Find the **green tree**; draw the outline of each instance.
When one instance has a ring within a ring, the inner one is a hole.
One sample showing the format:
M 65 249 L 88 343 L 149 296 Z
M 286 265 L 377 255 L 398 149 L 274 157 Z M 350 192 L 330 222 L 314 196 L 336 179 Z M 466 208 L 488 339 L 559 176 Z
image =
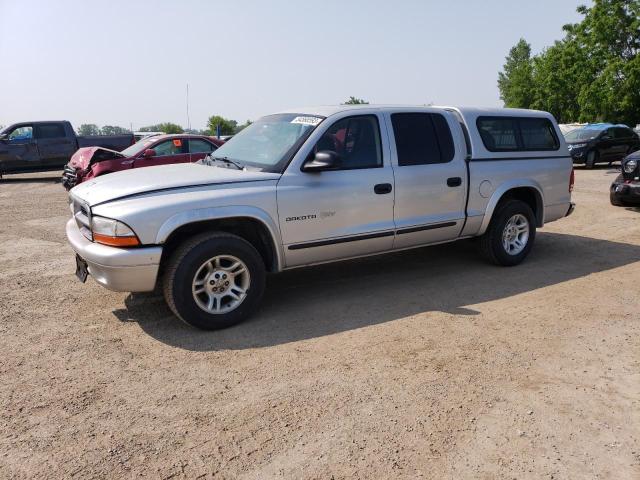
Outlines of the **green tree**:
M 184 129 L 180 125 L 173 123 L 167 122 L 157 124 L 143 127 L 138 130 L 144 132 L 163 132 L 167 134 L 179 134 L 184 132 Z
M 253 123 L 251 120 L 247 120 L 244 124 L 240 124 L 236 126 L 235 131 L 235 133 L 239 133 L 239 132 Z
M 345 102 L 344 101 L 344 105 L 352 105 L 369 104 L 369 102 L 362 99 L 357 98 L 353 96 L 349 96 L 351 97 Z
M 532 104 L 534 96 L 533 91 L 533 62 L 531 56 L 531 45 L 521 38 L 520 41 L 510 50 L 503 68 L 505 70 L 499 73 L 498 78 L 498 86 L 500 93 L 500 97 L 503 101 L 506 107 L 530 108 Z
M 106 125 L 101 128 L 100 133 L 102 135 L 119 135 L 129 133 L 131 132 L 129 130 L 122 127 L 116 126 Z
M 588 67 L 585 63 L 584 53 L 573 41 L 558 41 L 533 59 L 533 78 L 532 82 L 533 100 L 526 108 L 533 108 L 551 112 L 559 122 L 564 123 L 580 120 L 580 108 L 577 100 L 582 86 L 589 76 Z
M 585 51 L 589 67 L 590 77 L 582 86 L 578 99 L 581 111 L 581 119 L 596 119 L 632 125 L 640 119 L 640 31 L 640 0 L 595 0 L 591 8 L 582 6 L 577 9 L 585 18 L 579 23 L 564 26 L 567 37 Z
M 77 131 L 78 135 L 86 135 L 84 136 L 93 135 L 100 135 L 100 128 L 95 124 L 81 124 L 78 129 Z
M 235 120 L 226 119 L 218 115 L 214 115 L 209 117 L 207 124 L 208 132 L 209 135 L 217 135 L 217 129 L 219 124 L 220 128 L 220 135 L 232 135 L 236 133 L 236 128 L 239 126 Z
M 584 17 L 579 23 L 564 26 L 565 37 L 531 59 L 531 96 L 515 94 L 509 89 L 514 83 L 519 86 L 516 92 L 525 92 L 526 68 L 516 69 L 520 73 L 512 78 L 506 70 L 500 73 L 498 82 L 501 94 L 506 106 L 531 107 L 551 111 L 560 122 L 579 121 L 604 121 L 634 125 L 640 121 L 640 0 L 594 0 L 591 7 L 581 6 L 576 10 Z M 520 50 L 519 59 L 525 58 L 522 39 L 511 51 Z

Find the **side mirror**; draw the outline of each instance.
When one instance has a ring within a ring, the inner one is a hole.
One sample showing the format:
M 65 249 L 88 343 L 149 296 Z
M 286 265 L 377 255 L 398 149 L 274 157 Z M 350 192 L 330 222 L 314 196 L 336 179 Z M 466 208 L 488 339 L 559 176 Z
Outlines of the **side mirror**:
M 146 149 L 143 154 L 143 157 L 151 157 L 156 156 L 156 151 L 153 149 Z
M 8 134 L 3 133 L 1 134 L 0 135 L 0 141 L 2 141 L 4 142 L 8 141 Z
M 307 172 L 318 172 L 339 169 L 341 161 L 340 155 L 334 151 L 324 150 L 316 153 L 314 157 L 307 160 L 302 167 L 302 171 Z
M 608 140 L 612 138 L 611 135 L 607 134 L 604 134 L 601 136 L 601 140 Z

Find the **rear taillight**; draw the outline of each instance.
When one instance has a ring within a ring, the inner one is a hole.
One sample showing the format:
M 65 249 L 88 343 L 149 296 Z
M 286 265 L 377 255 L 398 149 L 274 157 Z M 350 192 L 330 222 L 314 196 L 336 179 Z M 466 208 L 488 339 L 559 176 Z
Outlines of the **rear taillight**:
M 575 173 L 573 168 L 572 168 L 570 176 L 569 189 L 569 193 L 572 193 L 574 188 L 575 180 Z

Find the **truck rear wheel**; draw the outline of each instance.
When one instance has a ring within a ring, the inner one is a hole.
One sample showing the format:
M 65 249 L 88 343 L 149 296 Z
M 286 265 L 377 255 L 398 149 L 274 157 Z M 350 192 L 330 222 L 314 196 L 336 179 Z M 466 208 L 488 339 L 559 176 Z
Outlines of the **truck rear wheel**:
M 535 217 L 529 205 L 519 200 L 508 200 L 503 203 L 499 204 L 487 230 L 480 240 L 481 251 L 488 260 L 495 264 L 503 266 L 513 266 L 522 262 L 529 253 L 535 240 L 536 230 Z
M 188 324 L 201 329 L 212 330 L 229 327 L 246 319 L 257 309 L 263 294 L 265 283 L 265 267 L 261 256 L 249 242 L 235 235 L 224 233 L 208 233 L 197 236 L 178 247 L 169 260 L 163 279 L 163 289 L 166 302 L 176 316 Z

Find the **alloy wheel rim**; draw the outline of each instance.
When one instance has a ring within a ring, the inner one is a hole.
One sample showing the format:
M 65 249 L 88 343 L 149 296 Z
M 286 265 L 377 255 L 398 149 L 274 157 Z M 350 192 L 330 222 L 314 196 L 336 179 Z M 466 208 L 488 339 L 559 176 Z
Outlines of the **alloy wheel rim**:
M 250 284 L 250 275 L 249 270 L 244 262 L 236 257 L 229 255 L 218 255 L 207 260 L 198 268 L 192 283 L 192 292 L 195 302 L 201 309 L 210 314 L 223 314 L 231 312 L 240 306 L 247 296 Z
M 518 255 L 524 250 L 528 242 L 530 231 L 530 227 L 529 222 L 525 216 L 521 214 L 515 214 L 509 219 L 504 228 L 502 238 L 503 247 L 507 254 L 512 255 Z

